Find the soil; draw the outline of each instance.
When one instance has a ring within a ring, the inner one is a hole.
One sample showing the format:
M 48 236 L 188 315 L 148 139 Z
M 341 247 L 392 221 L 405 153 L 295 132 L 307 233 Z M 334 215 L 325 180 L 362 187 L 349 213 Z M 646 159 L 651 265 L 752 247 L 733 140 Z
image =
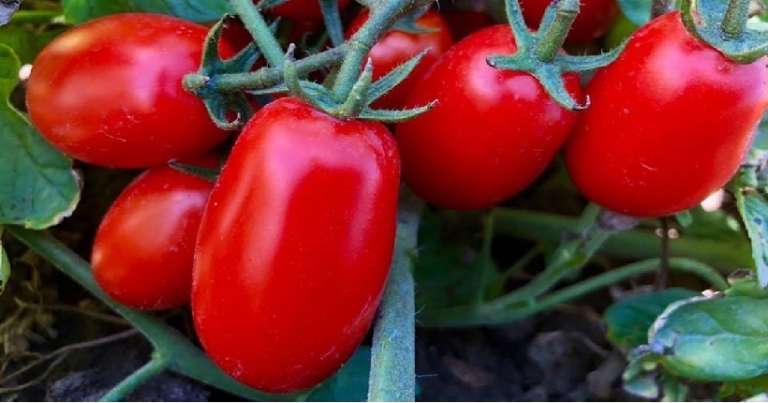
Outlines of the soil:
M 596 313 L 586 308 L 562 308 L 540 316 L 502 327 L 451 330 L 419 329 L 417 337 L 417 372 L 420 401 L 552 401 L 635 400 L 621 391 L 620 378 L 625 362 L 622 355 L 614 350 L 605 339 L 603 325 Z M 66 362 L 46 380 L 16 396 L 17 400 L 90 401 L 95 400 L 149 359 L 150 347 L 140 336 L 136 335 L 110 344 L 75 352 L 68 356 Z M 141 387 L 128 398 L 132 401 L 198 401 L 239 399 L 182 377 L 163 373 Z M 106 334 L 114 334 L 119 327 Z
M 622 354 L 614 351 L 604 337 L 604 330 L 598 316 L 590 310 L 570 309 L 558 311 L 503 327 L 456 330 L 420 330 L 417 339 L 417 374 L 421 390 L 419 401 L 548 401 L 635 400 L 621 390 L 620 378 L 625 364 Z

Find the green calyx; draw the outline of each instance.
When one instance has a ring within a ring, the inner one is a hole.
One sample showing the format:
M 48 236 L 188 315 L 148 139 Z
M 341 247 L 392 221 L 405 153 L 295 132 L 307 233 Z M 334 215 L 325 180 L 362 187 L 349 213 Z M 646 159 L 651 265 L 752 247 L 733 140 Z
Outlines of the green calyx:
M 506 0 L 506 10 L 510 25 L 515 38 L 517 52 L 512 55 L 497 55 L 488 57 L 488 64 L 497 69 L 527 72 L 537 78 L 549 95 L 564 108 L 571 110 L 587 109 L 589 101 L 582 105 L 568 93 L 562 75 L 567 72 L 576 72 L 590 70 L 605 66 L 615 60 L 623 49 L 623 45 L 601 55 L 585 56 L 573 56 L 562 53 L 561 49 L 571 25 L 579 12 L 579 0 L 554 0 L 547 9 L 537 32 L 530 31 L 524 21 L 521 8 L 517 0 Z
M 253 42 L 233 57 L 225 60 L 219 55 L 218 48 L 222 31 L 227 21 L 231 16 L 225 15 L 209 32 L 204 44 L 201 66 L 198 72 L 186 76 L 183 80 L 183 84 L 186 89 L 202 99 L 215 125 L 224 130 L 234 130 L 242 126 L 252 115 L 253 111 L 244 93 L 240 92 L 220 92 L 215 90 L 215 86 L 211 85 L 211 81 L 222 74 L 237 73 L 250 70 L 261 56 Z
M 715 48 L 728 58 L 738 63 L 747 64 L 755 61 L 768 53 L 768 32 L 750 29 L 747 28 L 747 21 L 749 17 L 749 8 L 750 0 L 730 0 L 726 3 L 720 0 L 681 0 L 681 12 L 682 20 L 689 32 L 703 42 Z
M 386 75 L 375 82 L 372 80 L 373 70 L 373 62 L 369 59 L 352 88 L 344 99 L 337 98 L 331 90 L 320 84 L 299 78 L 293 56 L 294 47 L 293 43 L 289 47 L 284 64 L 284 83 L 267 89 L 246 91 L 254 95 L 261 95 L 287 92 L 311 104 L 316 108 L 339 118 L 353 118 L 365 120 L 374 120 L 392 123 L 400 122 L 414 117 L 429 110 L 434 103 L 419 107 L 401 110 L 384 110 L 371 108 L 370 104 L 383 96 L 404 80 L 413 70 L 426 53 L 422 52 L 391 71 Z

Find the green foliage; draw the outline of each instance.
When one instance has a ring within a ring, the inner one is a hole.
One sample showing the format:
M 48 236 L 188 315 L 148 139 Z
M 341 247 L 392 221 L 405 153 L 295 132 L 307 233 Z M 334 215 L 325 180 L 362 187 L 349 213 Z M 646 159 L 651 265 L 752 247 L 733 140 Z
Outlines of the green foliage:
M 210 22 L 215 21 L 230 10 L 227 1 L 219 0 L 62 0 L 65 19 L 68 23 L 77 24 L 102 16 L 115 13 L 134 11 L 152 12 L 166 14 L 197 22 Z
M 57 35 L 63 31 L 63 27 L 55 27 L 51 29 L 46 29 L 31 24 L 21 23 L 12 23 L 0 28 L 0 44 L 4 44 L 14 50 L 22 63 L 31 63 L 40 50 Z
M 0 223 L 22 225 L 28 228 L 42 229 L 56 224 L 73 211 L 79 200 L 80 190 L 78 180 L 72 168 L 72 161 L 48 144 L 29 123 L 26 118 L 10 104 L 9 98 L 18 81 L 20 62 L 12 49 L 4 45 L 0 45 L 0 99 L 4 100 L 0 108 Z
M 737 192 L 736 196 L 737 206 L 743 218 L 745 226 L 751 242 L 753 259 L 756 267 L 758 281 L 762 287 L 768 287 L 768 202 L 763 195 L 755 191 Z
M 366 346 L 361 346 L 358 350 L 336 375 L 312 391 L 307 398 L 307 401 L 365 401 L 368 393 L 368 383 L 371 364 L 371 349 Z
M 690 211 L 684 211 L 675 215 L 675 218 L 678 223 L 679 224 L 683 227 L 689 227 L 693 222 L 693 217 Z
M 699 381 L 738 381 L 751 379 L 768 374 L 768 351 L 765 347 L 768 343 L 768 299 L 761 299 L 744 296 L 735 296 L 723 298 L 694 298 L 673 304 L 656 320 L 650 333 L 648 346 L 662 367 L 672 375 Z
M 468 233 L 467 228 L 463 231 L 451 231 L 450 224 L 456 213 L 446 212 L 439 214 L 431 210 L 425 209 L 419 235 L 419 254 L 414 275 L 417 286 L 416 308 L 430 310 L 472 303 L 475 294 L 474 285 L 468 286 L 467 279 L 471 279 L 482 270 L 482 261 L 478 243 L 479 236 L 472 237 L 464 235 Z
M 699 294 L 690 290 L 678 288 L 672 288 L 666 290 L 627 297 L 609 307 L 604 314 L 604 318 L 607 328 L 607 336 L 610 341 L 621 348 L 628 350 L 648 342 L 648 330 L 659 315 L 673 302 L 693 297 Z

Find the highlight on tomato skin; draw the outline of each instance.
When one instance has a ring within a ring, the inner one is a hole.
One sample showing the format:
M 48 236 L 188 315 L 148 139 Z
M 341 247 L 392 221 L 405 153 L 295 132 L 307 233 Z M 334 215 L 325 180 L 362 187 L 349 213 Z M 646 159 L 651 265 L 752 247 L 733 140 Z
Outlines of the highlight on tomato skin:
M 509 25 L 495 25 L 473 34 L 458 43 L 441 57 L 427 76 L 415 86 L 405 106 L 423 105 L 435 99 L 438 103 L 429 111 L 396 127 L 396 136 L 402 157 L 404 180 L 414 192 L 425 200 L 440 207 L 458 210 L 471 210 L 491 207 L 513 196 L 527 187 L 549 164 L 577 123 L 577 113 L 564 109 L 551 98 L 536 79 L 527 73 L 497 70 L 487 64 L 487 56 L 514 53 L 516 46 Z M 567 89 L 577 100 L 582 96 L 578 75 L 570 73 L 564 75 Z
M 203 211 L 213 184 L 205 179 L 186 174 L 165 165 L 147 170 L 128 185 L 114 202 L 103 219 L 95 237 L 91 259 L 94 277 L 100 286 L 110 297 L 127 306 L 142 310 L 159 310 L 179 307 L 189 303 L 192 275 L 194 245 Z M 208 167 L 217 166 L 217 160 L 213 155 L 192 160 L 192 164 Z
M 205 153 L 226 138 L 226 133 L 216 127 L 209 117 L 203 102 L 183 89 L 181 82 L 184 75 L 198 70 L 204 40 L 208 30 L 204 26 L 164 15 L 143 13 L 126 13 L 102 17 L 73 28 L 58 36 L 42 50 L 35 60 L 27 89 L 27 106 L 32 123 L 51 144 L 69 156 L 88 163 L 113 168 L 144 168 L 162 164 L 175 159 L 191 157 Z M 222 45 L 225 55 L 231 53 L 230 47 Z
M 566 44 L 578 44 L 591 41 L 604 35 L 611 27 L 613 23 L 620 14 L 620 10 L 616 0 L 581 0 L 581 5 L 579 13 L 574 21 L 566 39 Z M 523 13 L 527 25 L 533 29 L 537 29 L 551 0 L 519 0 Z
M 309 389 L 335 373 L 351 356 L 369 331 L 384 289 L 394 247 L 401 161 L 395 141 L 383 123 L 332 117 L 295 98 L 287 97 L 275 100 L 256 113 L 240 135 L 212 193 L 203 218 L 196 246 L 192 293 L 192 309 L 196 332 L 208 356 L 228 374 L 261 391 L 283 393 Z
M 750 64 L 740 64 L 727 59 L 722 53 L 692 36 L 684 27 L 678 12 L 672 12 L 655 19 L 633 34 L 621 56 L 612 64 L 597 73 L 586 89 L 593 103 L 584 114 L 566 149 L 566 162 L 571 178 L 581 193 L 594 202 L 614 211 L 637 217 L 658 217 L 674 214 L 698 205 L 711 193 L 724 186 L 737 170 L 746 155 L 758 124 L 768 102 L 768 59 L 764 57 Z
M 369 52 L 374 67 L 373 80 L 379 79 L 395 68 L 404 63 L 424 50 L 429 50 L 417 66 L 406 79 L 391 91 L 372 104 L 374 108 L 391 109 L 397 109 L 402 108 L 405 100 L 418 82 L 423 79 L 440 56 L 454 44 L 449 26 L 442 16 L 437 11 L 429 11 L 416 20 L 416 24 L 432 32 L 414 33 L 392 30 L 383 35 Z M 364 9 L 348 27 L 346 34 L 347 38 L 351 37 L 368 20 L 368 11 Z

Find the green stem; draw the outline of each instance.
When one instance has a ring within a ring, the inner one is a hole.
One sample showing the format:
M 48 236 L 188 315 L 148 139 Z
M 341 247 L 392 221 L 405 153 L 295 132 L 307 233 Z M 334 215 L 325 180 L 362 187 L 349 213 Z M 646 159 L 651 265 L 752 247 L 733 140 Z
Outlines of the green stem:
M 403 193 L 398 220 L 396 249 L 389 280 L 384 294 L 379 316 L 374 329 L 368 401 L 415 401 L 415 320 L 414 283 L 412 275 L 413 263 L 416 251 L 421 207 L 423 203 L 410 193 Z
M 337 116 L 344 118 L 349 117 L 357 117 L 363 110 L 368 102 L 368 92 L 372 82 L 373 67 L 371 59 L 369 58 L 363 71 L 349 93 L 344 103 L 339 107 Z
M 542 62 L 551 62 L 561 50 L 572 24 L 579 12 L 579 0 L 558 0 L 556 7 L 556 12 L 554 20 L 547 26 L 542 28 L 544 31 L 538 42 L 536 50 L 537 56 Z
M 510 278 L 514 275 L 521 272 L 535 257 L 542 253 L 542 249 L 541 245 L 536 245 L 527 253 L 520 258 L 511 266 L 502 272 L 495 282 L 495 288 L 499 289 L 503 287 Z
M 738 38 L 744 32 L 749 15 L 749 10 L 750 0 L 729 0 L 727 9 L 723 20 L 721 24 L 721 29 L 724 34 L 732 38 Z
M 578 235 L 576 239 L 563 242 L 552 255 L 545 270 L 524 286 L 487 304 L 489 306 L 495 306 L 499 308 L 521 302 L 529 301 L 546 292 L 553 287 L 567 275 L 584 266 L 605 241 L 616 233 L 614 229 L 605 228 L 598 224 L 600 208 L 591 203 L 582 214 L 577 231 Z
M 361 67 L 370 50 L 381 35 L 396 22 L 396 20 L 414 6 L 415 0 L 388 0 L 375 2 L 376 6 L 372 9 L 366 22 L 347 42 L 349 51 L 340 68 L 333 88 L 333 92 L 337 99 L 346 99 L 358 78 Z
M 534 211 L 501 208 L 496 210 L 495 228 L 497 233 L 534 241 L 560 242 L 564 233 L 578 231 L 578 219 L 571 217 Z M 732 241 L 707 239 L 684 235 L 670 242 L 670 256 L 685 256 L 731 272 L 736 267 L 753 267 L 750 248 L 746 241 L 737 237 Z M 618 233 L 604 243 L 598 252 L 607 256 L 628 259 L 646 259 L 660 256 L 661 248 L 658 237 L 651 231 L 636 229 Z
M 320 5 L 327 33 L 333 46 L 338 46 L 344 41 L 343 28 L 339 10 L 338 0 L 319 0 Z
M 422 326 L 431 327 L 459 327 L 489 325 L 502 325 L 517 321 L 574 300 L 593 292 L 642 274 L 651 273 L 658 269 L 660 259 L 650 259 L 624 266 L 599 275 L 562 289 L 526 305 L 509 307 L 505 307 L 498 304 L 488 304 L 478 307 L 467 306 L 451 308 L 425 315 L 419 322 Z M 672 258 L 670 262 L 670 268 L 683 272 L 694 274 L 706 280 L 719 290 L 723 290 L 728 287 L 727 283 L 714 268 L 690 259 L 680 258 Z
M 194 73 L 185 77 L 185 87 L 190 90 L 207 84 L 215 90 L 223 92 L 231 92 L 238 91 L 242 89 L 257 89 L 268 88 L 281 83 L 284 75 L 284 71 L 282 67 L 264 67 L 254 72 L 231 74 L 224 74 L 213 77 L 210 81 L 203 79 L 198 86 L 191 86 L 186 82 L 193 81 L 189 79 L 198 75 Z M 300 60 L 295 61 L 296 70 L 298 75 L 302 77 L 314 71 L 322 69 L 339 63 L 345 56 L 347 52 L 347 46 L 343 45 L 307 57 Z
M 482 258 L 482 266 L 478 276 L 478 280 L 476 288 L 475 301 L 474 299 L 476 305 L 480 305 L 484 300 L 489 276 L 493 270 L 491 250 L 494 232 L 493 226 L 494 222 L 494 212 L 492 211 L 486 214 L 483 227 Z
M 152 359 L 143 366 L 122 381 L 103 396 L 100 401 L 111 402 L 115 402 L 123 400 L 130 394 L 148 380 L 162 372 L 168 367 L 168 361 L 154 353 Z
M 254 5 L 253 0 L 230 0 L 230 4 L 254 39 L 260 50 L 271 66 L 281 68 L 283 64 L 283 60 L 284 52 L 268 25 L 261 14 Z
M 51 22 L 54 18 L 62 14 L 62 10 L 18 10 L 11 18 L 10 24 L 23 24 L 25 23 L 42 24 Z

